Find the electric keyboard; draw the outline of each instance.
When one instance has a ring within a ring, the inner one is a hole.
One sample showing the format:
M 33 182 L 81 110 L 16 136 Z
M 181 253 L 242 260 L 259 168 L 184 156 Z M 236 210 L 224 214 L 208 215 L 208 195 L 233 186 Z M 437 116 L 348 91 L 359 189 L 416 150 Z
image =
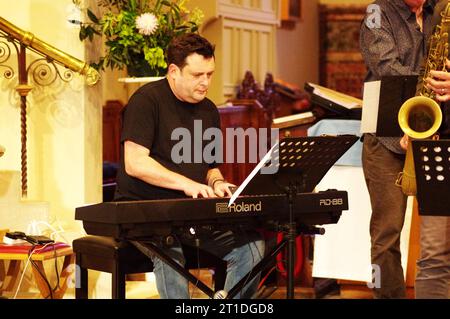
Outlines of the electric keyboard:
M 158 235 L 168 235 L 175 229 L 203 226 L 208 226 L 232 229 L 234 227 L 267 227 L 289 222 L 289 202 L 287 194 L 277 195 L 255 195 L 238 197 L 232 205 L 228 206 L 229 198 L 214 198 L 155 200 L 108 202 L 76 208 L 75 219 L 83 221 L 83 226 L 88 234 L 126 239 Z M 343 210 L 348 210 L 347 191 L 328 190 L 315 193 L 299 193 L 292 199 L 294 221 L 299 225 L 317 225 L 337 223 Z

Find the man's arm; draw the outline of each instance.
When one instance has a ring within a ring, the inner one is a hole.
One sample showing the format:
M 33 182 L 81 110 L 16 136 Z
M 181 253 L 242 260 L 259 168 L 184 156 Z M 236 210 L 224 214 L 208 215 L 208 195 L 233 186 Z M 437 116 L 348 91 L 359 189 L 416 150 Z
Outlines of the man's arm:
M 230 187 L 235 187 L 236 185 L 226 182 L 223 176 L 218 168 L 213 168 L 215 169 L 210 169 L 207 174 L 207 182 L 209 186 L 213 189 L 215 194 L 220 197 L 224 197 L 225 195 L 232 196 L 232 192 L 230 191 Z
M 378 78 L 385 75 L 401 75 L 410 74 L 410 67 L 402 64 L 394 37 L 392 27 L 382 11 L 381 22 L 379 26 L 368 27 L 365 20 L 362 24 L 360 32 L 360 46 L 362 55 L 369 70 Z
M 447 71 L 442 71 L 430 70 L 430 77 L 426 79 L 426 87 L 434 91 L 436 95 L 436 100 L 439 102 L 446 102 L 450 100 L 450 73 Z M 450 60 L 446 59 L 446 69 L 450 71 Z
M 195 198 L 200 197 L 215 197 L 213 189 L 207 185 L 198 183 L 180 174 L 174 172 L 167 169 L 151 157 L 150 156 L 150 150 L 143 146 L 128 140 L 124 142 L 124 161 L 126 174 L 139 179 L 149 184 L 165 188 L 182 191 L 188 196 Z

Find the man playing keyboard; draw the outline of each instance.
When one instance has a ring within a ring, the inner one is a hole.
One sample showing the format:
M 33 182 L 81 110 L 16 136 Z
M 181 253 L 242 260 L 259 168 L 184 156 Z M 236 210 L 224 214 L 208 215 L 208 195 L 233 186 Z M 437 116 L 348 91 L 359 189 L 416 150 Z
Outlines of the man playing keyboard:
M 173 150 L 177 143 L 176 136 L 180 129 L 190 132 L 190 137 L 195 138 L 200 125 L 202 135 L 209 128 L 220 128 L 220 119 L 216 106 L 206 96 L 215 67 L 214 47 L 204 38 L 196 34 L 187 34 L 173 39 L 167 51 L 168 72 L 164 79 L 144 85 L 132 95 L 123 113 L 121 144 L 121 159 L 117 179 L 116 201 L 125 200 L 169 199 L 186 197 L 199 198 L 220 197 L 231 196 L 230 187 L 234 186 L 224 180 L 217 163 L 211 163 L 203 158 L 203 152 L 207 143 L 192 140 L 192 152 L 189 160 L 181 160 Z M 264 243 L 257 231 L 219 231 L 208 228 L 198 228 L 195 239 L 183 233 L 174 234 L 175 243 L 169 247 L 157 239 L 153 239 L 168 255 L 183 266 L 185 262 L 181 246 L 198 244 L 200 248 L 212 253 L 227 261 L 227 275 L 224 290 L 228 291 L 238 282 L 262 259 L 264 252 Z M 156 256 L 152 256 L 157 287 L 160 297 L 174 299 L 189 298 L 188 281 Z M 237 297 L 250 298 L 255 294 L 259 280 L 258 276 L 246 284 Z M 187 215 L 197 213 L 194 211 L 186 211 Z

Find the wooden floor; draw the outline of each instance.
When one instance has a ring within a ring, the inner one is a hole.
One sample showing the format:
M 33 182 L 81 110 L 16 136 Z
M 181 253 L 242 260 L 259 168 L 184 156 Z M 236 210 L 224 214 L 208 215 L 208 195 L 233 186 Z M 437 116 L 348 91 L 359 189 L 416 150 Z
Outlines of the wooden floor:
M 312 288 L 295 287 L 294 296 L 295 299 L 372 299 L 372 295 L 371 290 L 364 285 L 355 283 L 353 284 L 346 282 L 339 285 L 337 283 L 323 295 L 317 296 Z M 126 288 L 126 293 L 127 299 L 159 299 L 153 274 L 146 275 L 146 279 L 141 277 L 131 281 L 127 281 Z M 273 285 L 269 285 L 258 290 L 259 298 L 272 299 L 286 299 L 286 287 L 276 287 Z M 192 274 L 197 277 L 204 283 L 210 287 L 212 283 L 212 273 L 208 270 L 192 270 Z M 28 286 L 27 291 L 21 291 L 17 296 L 18 299 L 38 299 L 42 298 L 37 290 L 31 286 Z M 190 283 L 190 294 L 192 299 L 208 299 L 207 295 L 203 293 L 200 289 Z M 110 298 L 110 291 L 109 282 L 99 285 L 106 288 L 103 291 L 91 297 L 98 299 Z M 63 299 L 74 299 L 74 287 L 69 287 Z M 414 294 L 413 289 L 408 289 L 408 298 L 413 298 Z M 10 298 L 13 296 L 4 296 Z
M 336 289 L 333 289 L 319 298 L 328 299 L 372 299 L 371 291 L 368 288 L 364 289 L 358 286 L 352 287 L 346 287 L 342 292 L 337 285 Z M 137 288 L 139 284 L 138 282 L 127 282 L 127 294 L 128 298 L 159 298 L 156 287 L 153 287 L 149 290 L 138 292 Z M 262 288 L 258 292 L 260 298 L 275 299 L 286 299 L 286 287 L 277 287 L 270 285 Z M 316 298 L 314 290 L 310 288 L 295 287 L 294 294 L 294 299 L 312 299 Z M 195 270 L 191 273 L 210 287 L 212 283 L 212 274 L 207 270 Z M 190 294 L 192 299 L 206 299 L 209 297 L 191 283 L 190 285 Z

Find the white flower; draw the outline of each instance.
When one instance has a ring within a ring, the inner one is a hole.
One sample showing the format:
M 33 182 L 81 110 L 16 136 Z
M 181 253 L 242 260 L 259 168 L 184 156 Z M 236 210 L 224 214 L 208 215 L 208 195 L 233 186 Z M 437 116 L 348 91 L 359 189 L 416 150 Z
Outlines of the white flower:
M 158 21 L 155 15 L 151 13 L 145 13 L 143 14 L 142 14 L 136 18 L 136 25 L 138 29 L 140 34 L 146 35 L 150 35 L 157 29 L 158 25 Z

